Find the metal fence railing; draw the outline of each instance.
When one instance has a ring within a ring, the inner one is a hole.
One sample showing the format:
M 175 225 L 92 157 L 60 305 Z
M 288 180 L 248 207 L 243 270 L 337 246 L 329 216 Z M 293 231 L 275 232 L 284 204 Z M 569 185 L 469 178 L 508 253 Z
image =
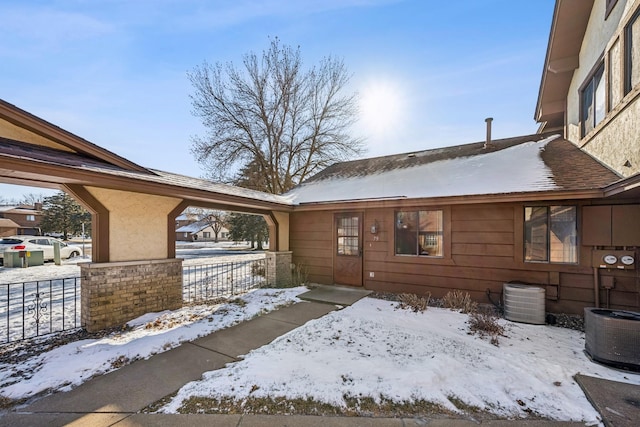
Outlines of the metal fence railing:
M 81 297 L 80 277 L 66 278 L 7 284 L 0 284 L 0 345 L 35 337 L 81 328 Z M 224 297 L 234 296 L 266 285 L 266 259 L 201 265 L 183 265 L 183 304 L 202 303 Z
M 237 295 L 266 285 L 266 259 L 202 265 L 183 265 L 183 303 L 196 303 L 209 301 L 217 298 Z
M 80 277 L 66 278 L 7 284 L 0 285 L 0 321 L 4 324 L 1 328 L 0 344 L 26 339 L 48 334 L 70 330 L 80 327 Z

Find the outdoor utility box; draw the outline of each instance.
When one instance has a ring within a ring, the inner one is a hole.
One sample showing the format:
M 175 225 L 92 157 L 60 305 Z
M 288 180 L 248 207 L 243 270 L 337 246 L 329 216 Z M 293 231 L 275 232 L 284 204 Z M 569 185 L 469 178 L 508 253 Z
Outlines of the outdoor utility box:
M 640 205 L 637 204 L 633 205 L 604 205 L 584 206 L 582 210 L 582 244 L 586 246 L 640 246 L 640 227 L 637 226 L 637 222 L 640 217 Z
M 3 267 L 13 268 L 44 265 L 44 251 L 40 250 L 32 251 L 6 250 L 3 255 Z

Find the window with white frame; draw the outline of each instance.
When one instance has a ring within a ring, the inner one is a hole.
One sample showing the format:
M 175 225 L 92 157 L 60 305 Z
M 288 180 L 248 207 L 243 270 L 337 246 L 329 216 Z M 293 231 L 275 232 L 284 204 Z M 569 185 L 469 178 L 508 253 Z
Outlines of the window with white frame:
M 524 229 L 524 256 L 525 262 L 569 263 L 577 263 L 577 206 L 529 206 L 525 208 Z
M 31 222 L 35 221 L 35 215 L 34 215 L 28 214 L 30 215 L 26 215 L 26 221 L 31 221 Z

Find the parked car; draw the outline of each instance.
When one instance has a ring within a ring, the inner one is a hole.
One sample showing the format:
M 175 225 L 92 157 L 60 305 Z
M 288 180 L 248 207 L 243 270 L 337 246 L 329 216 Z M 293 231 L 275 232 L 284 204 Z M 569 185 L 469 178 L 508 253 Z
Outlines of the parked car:
M 13 236 L 0 238 L 0 258 L 4 258 L 4 250 L 18 250 L 31 251 L 42 250 L 45 261 L 54 259 L 54 242 L 60 242 L 60 254 L 61 258 L 71 258 L 83 255 L 81 247 L 68 244 L 58 239 L 44 236 Z

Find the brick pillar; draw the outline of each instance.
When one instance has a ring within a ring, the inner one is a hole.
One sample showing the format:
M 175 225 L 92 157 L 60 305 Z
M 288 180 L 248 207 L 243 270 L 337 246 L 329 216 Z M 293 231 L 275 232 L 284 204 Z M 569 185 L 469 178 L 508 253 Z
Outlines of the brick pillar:
M 90 332 L 121 325 L 145 313 L 176 309 L 182 307 L 182 259 L 163 259 L 159 260 L 100 263 L 81 263 L 81 324 Z
M 285 287 L 291 286 L 292 280 L 292 251 L 284 251 L 274 252 L 268 251 L 266 252 L 267 268 L 267 282 L 268 286 Z

